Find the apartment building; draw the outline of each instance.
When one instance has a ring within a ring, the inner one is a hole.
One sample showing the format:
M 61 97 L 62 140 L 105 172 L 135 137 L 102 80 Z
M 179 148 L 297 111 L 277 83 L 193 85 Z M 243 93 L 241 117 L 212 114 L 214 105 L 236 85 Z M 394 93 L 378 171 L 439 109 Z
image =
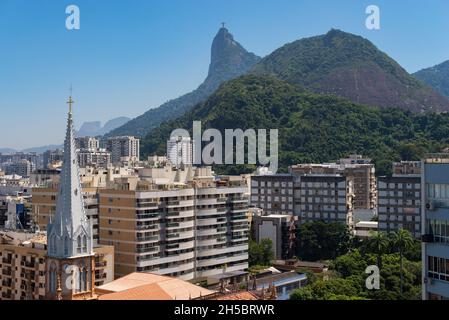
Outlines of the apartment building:
M 183 165 L 192 165 L 194 162 L 193 155 L 194 145 L 193 140 L 189 137 L 183 137 L 171 137 L 167 142 L 167 157 L 171 164 L 177 167 Z
M 47 169 L 53 164 L 62 162 L 64 156 L 63 151 L 64 150 L 58 149 L 54 150 L 47 150 L 43 155 L 43 169 Z
M 29 196 L 17 195 L 13 196 L 9 195 L 4 196 L 0 195 L 0 228 L 6 228 L 11 230 L 20 229 L 26 229 L 30 228 L 31 224 L 31 197 Z
M 337 222 L 343 223 L 353 230 L 354 226 L 353 215 L 354 205 L 353 207 L 354 191 L 354 183 L 352 177 L 345 177 L 341 175 L 323 174 L 308 174 L 301 177 L 300 188 L 300 208 L 301 212 L 300 219 L 300 223 L 312 222 L 314 221 Z
M 111 154 L 111 160 L 113 164 L 117 164 L 122 162 L 126 162 L 130 163 L 139 161 L 140 149 L 140 140 L 134 137 L 130 136 L 123 136 L 119 137 L 112 137 L 107 140 L 107 149 Z
M 359 155 L 351 155 L 350 157 L 341 159 L 333 163 L 315 164 L 302 164 L 294 165 L 289 168 L 289 172 L 294 175 L 299 176 L 306 174 L 338 174 L 346 177 L 350 177 L 353 182 L 354 194 L 354 210 L 368 210 L 375 209 L 377 204 L 377 196 L 375 170 L 374 164 L 372 164 L 370 159 L 364 158 Z
M 245 270 L 248 266 L 248 224 L 246 216 L 248 208 L 248 198 L 244 196 L 247 189 L 240 177 L 222 177 L 219 181 L 215 178 L 210 168 L 200 168 L 186 167 L 178 170 L 169 166 L 162 168 L 147 168 L 139 170 L 139 178 L 128 178 L 116 179 L 109 189 L 100 189 L 100 235 L 101 243 L 115 246 L 115 266 L 116 278 L 134 272 L 147 272 L 178 277 L 184 280 L 203 279 L 209 276 L 226 271 Z
M 93 167 L 103 168 L 107 168 L 111 163 L 111 153 L 103 149 L 80 149 L 77 153 L 78 161 L 80 168 Z
M 36 164 L 25 159 L 24 159 L 13 162 L 9 162 L 1 164 L 4 171 L 5 171 L 6 175 L 18 175 L 24 177 L 30 177 L 31 173 L 36 169 Z
M 422 216 L 421 227 L 424 234 L 422 237 L 422 267 L 423 273 L 422 296 L 423 300 L 449 300 L 449 153 L 429 155 L 422 163 L 422 176 L 421 180 L 422 200 Z
M 118 178 L 125 176 L 129 176 L 133 174 L 133 170 L 125 167 L 119 167 L 99 168 L 88 167 L 84 168 L 80 168 L 80 180 L 82 187 L 83 201 L 87 218 L 92 219 L 93 227 L 93 239 L 95 246 L 99 241 L 99 188 L 107 188 L 107 184 Z M 38 173 L 33 177 L 33 181 L 41 182 L 31 189 L 32 199 L 32 213 L 33 219 L 40 230 L 45 231 L 48 224 L 54 216 L 55 212 L 58 195 L 58 191 L 60 180 L 60 171 L 44 170 L 40 176 Z
M 100 143 L 98 139 L 91 137 L 77 137 L 79 138 L 75 138 L 75 148 L 79 150 L 83 149 L 86 150 L 90 150 L 88 149 L 95 150 L 96 150 L 100 148 Z
M 294 185 L 295 187 L 295 177 L 290 174 L 282 174 L 270 175 L 255 175 L 251 176 L 251 206 L 262 209 L 267 214 L 282 214 L 293 215 L 295 212 L 294 208 L 295 200 Z
M 296 228 L 298 227 L 298 219 L 291 215 L 277 215 L 271 214 L 269 215 L 254 215 L 252 221 L 252 230 L 254 235 L 254 239 L 258 244 L 264 239 L 271 239 L 273 246 L 273 253 L 276 260 L 289 259 L 293 257 L 296 254 L 294 246 L 295 240 L 294 236 Z
M 378 213 L 379 231 L 390 233 L 403 229 L 408 230 L 415 238 L 419 238 L 421 234 L 421 177 L 420 162 L 402 162 L 393 164 L 393 176 L 389 177 L 378 177 Z
M 47 237 L 45 232 L 37 233 L 22 231 L 12 231 L 0 230 L 0 300 L 40 300 L 45 299 L 47 252 Z M 98 246 L 94 247 L 95 273 L 95 286 L 101 286 L 114 280 L 114 248 L 110 246 Z
M 41 231 L 47 231 L 47 225 L 51 222 L 54 217 L 55 213 L 58 196 L 58 185 L 56 185 L 51 188 L 32 188 L 32 215 L 34 221 Z M 92 221 L 93 231 L 93 237 L 94 245 L 98 244 L 99 238 L 99 220 L 98 213 L 99 215 L 98 202 L 98 188 L 92 188 L 84 187 L 82 190 L 85 212 L 89 220 Z

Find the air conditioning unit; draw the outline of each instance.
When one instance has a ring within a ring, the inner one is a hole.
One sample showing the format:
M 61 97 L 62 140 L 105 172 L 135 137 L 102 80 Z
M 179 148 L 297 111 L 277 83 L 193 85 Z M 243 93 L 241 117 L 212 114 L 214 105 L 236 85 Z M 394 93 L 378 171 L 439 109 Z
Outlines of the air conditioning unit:
M 428 211 L 434 211 L 436 206 L 434 205 L 436 204 L 435 201 L 428 201 L 425 206 Z

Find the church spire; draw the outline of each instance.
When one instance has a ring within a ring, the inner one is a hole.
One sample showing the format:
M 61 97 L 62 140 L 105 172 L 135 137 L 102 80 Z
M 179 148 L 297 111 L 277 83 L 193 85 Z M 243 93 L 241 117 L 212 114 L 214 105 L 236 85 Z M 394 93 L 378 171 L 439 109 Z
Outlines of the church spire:
M 73 122 L 73 106 L 74 102 L 70 94 L 67 104 L 69 105 L 67 125 L 64 147 L 64 156 L 55 215 L 47 230 L 48 255 L 55 257 L 68 258 L 79 256 L 92 254 L 92 227 L 87 218 L 84 207 L 79 170 L 75 144 Z

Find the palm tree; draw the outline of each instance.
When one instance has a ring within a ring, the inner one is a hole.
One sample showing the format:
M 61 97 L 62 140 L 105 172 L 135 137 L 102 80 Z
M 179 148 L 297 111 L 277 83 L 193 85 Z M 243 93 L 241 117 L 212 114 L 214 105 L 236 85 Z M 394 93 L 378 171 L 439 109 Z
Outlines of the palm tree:
M 389 248 L 390 242 L 388 238 L 385 233 L 379 232 L 372 232 L 367 242 L 367 249 L 371 252 L 377 255 L 377 264 L 380 269 L 381 267 L 382 259 L 382 255 L 386 253 L 388 248 Z
M 412 247 L 414 243 L 414 241 L 409 231 L 403 229 L 399 229 L 398 232 L 394 232 L 392 236 L 394 246 L 396 247 L 400 255 L 400 292 L 402 296 L 403 290 L 403 256 L 404 252 Z

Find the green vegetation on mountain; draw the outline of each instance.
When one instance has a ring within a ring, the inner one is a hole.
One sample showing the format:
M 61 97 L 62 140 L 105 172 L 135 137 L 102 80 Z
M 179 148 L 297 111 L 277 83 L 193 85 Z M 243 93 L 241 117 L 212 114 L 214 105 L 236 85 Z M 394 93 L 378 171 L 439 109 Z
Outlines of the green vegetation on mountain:
M 424 69 L 413 74 L 415 77 L 433 88 L 438 92 L 445 96 L 449 98 L 449 60 L 445 62 L 430 68 Z
M 382 107 L 398 107 L 406 110 L 418 112 L 423 111 L 449 111 L 449 101 L 411 76 L 396 62 L 386 54 L 377 49 L 371 42 L 359 36 L 333 29 L 324 35 L 299 40 L 285 45 L 263 59 L 253 67 L 251 72 L 258 75 L 273 75 L 288 82 L 300 85 L 316 93 L 333 94 L 346 98 L 353 102 Z
M 378 108 L 359 105 L 335 96 L 313 94 L 301 88 L 268 75 L 262 77 L 252 75 L 241 77 L 225 83 L 209 98 L 178 119 L 166 122 L 149 133 L 142 141 L 142 151 L 144 155 L 165 154 L 166 142 L 173 129 L 182 128 L 191 131 L 193 121 L 202 121 L 202 129 L 215 128 L 224 133 L 224 129 L 279 129 L 279 161 L 281 171 L 285 171 L 289 165 L 298 163 L 323 162 L 338 159 L 352 153 L 358 153 L 372 158 L 375 163 L 378 174 L 389 174 L 392 161 L 409 160 L 419 160 L 426 152 L 436 152 L 449 145 L 449 114 L 415 113 L 397 108 Z M 218 168 L 221 173 L 234 172 L 235 166 L 226 165 Z M 250 172 L 254 166 L 241 166 Z

